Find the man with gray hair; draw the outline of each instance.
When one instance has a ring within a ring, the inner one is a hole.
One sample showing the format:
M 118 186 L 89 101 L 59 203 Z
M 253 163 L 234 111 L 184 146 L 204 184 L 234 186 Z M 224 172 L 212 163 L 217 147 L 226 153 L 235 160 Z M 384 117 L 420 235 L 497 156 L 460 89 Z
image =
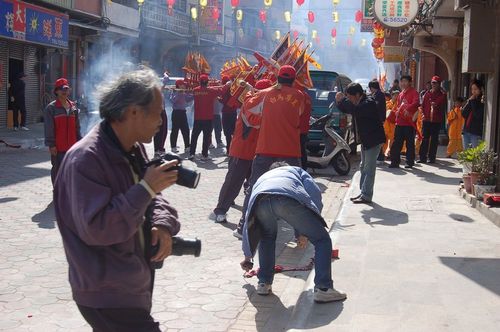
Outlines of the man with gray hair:
M 173 237 L 180 229 L 176 211 L 159 193 L 176 182 L 178 171 L 168 170 L 176 165 L 176 161 L 146 168 L 147 157 L 142 143 L 149 143 L 162 124 L 163 98 L 156 75 L 151 69 L 140 69 L 125 74 L 102 89 L 99 109 L 102 121 L 68 151 L 63 161 L 55 184 L 54 199 L 57 222 L 62 237 L 69 268 L 69 279 L 74 299 L 82 315 L 95 331 L 160 331 L 159 325 L 150 315 L 154 274 L 151 263 L 161 261 L 171 254 Z M 152 254 L 152 246 L 159 246 L 157 254 Z

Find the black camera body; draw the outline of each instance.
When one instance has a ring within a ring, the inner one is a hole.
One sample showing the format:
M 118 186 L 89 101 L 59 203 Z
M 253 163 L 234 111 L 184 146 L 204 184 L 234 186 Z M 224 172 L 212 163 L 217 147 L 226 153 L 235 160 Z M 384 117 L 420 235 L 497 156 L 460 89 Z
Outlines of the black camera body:
M 201 174 L 197 171 L 193 169 L 182 166 L 182 159 L 179 155 L 172 153 L 165 153 L 147 163 L 145 166 L 147 167 L 154 166 L 159 166 L 166 162 L 176 160 L 178 161 L 178 165 L 170 168 L 166 171 L 174 170 L 178 170 L 178 178 L 176 183 L 181 186 L 194 189 L 198 186 Z
M 201 242 L 198 238 L 191 239 L 193 238 L 184 238 L 176 236 L 172 236 L 172 255 L 176 256 L 191 255 L 195 257 L 199 257 L 201 252 Z M 163 261 L 158 262 L 150 262 L 152 268 L 159 269 L 163 267 Z M 157 254 L 159 247 L 159 243 L 156 245 L 151 247 L 151 258 Z

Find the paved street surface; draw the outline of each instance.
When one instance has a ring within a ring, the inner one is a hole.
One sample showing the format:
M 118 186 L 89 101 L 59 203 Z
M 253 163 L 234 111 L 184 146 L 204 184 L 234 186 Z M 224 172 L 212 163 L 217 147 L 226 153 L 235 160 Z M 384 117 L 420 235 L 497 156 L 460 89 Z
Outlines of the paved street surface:
M 219 190 L 227 169 L 227 162 L 220 149 L 213 152 L 216 157 L 212 162 L 196 162 L 203 178 L 197 190 L 192 190 L 176 186 L 165 191 L 166 197 L 178 208 L 182 223 L 181 236 L 199 236 L 203 244 L 201 257 L 172 257 L 167 260 L 164 268 L 157 273 L 154 294 L 153 316 L 169 331 L 249 331 L 262 330 L 273 331 L 285 329 L 289 318 L 295 313 L 295 301 L 304 290 L 308 272 L 289 273 L 277 276 L 273 289 L 276 294 L 266 298 L 255 295 L 256 278 L 244 280 L 238 263 L 242 260 L 241 243 L 231 235 L 240 215 L 239 209 L 242 204 L 242 195 L 236 200 L 237 206 L 229 211 L 229 224 L 221 225 L 209 220 L 209 215 L 216 203 Z M 72 299 L 67 278 L 67 266 L 59 233 L 56 228 L 51 195 L 50 164 L 47 151 L 40 144 L 41 125 L 31 131 L 23 133 L 1 132 L 0 136 L 14 143 L 21 142 L 25 148 L 19 149 L 0 148 L 0 294 L 0 331 L 91 331 L 78 312 Z M 347 188 L 345 182 L 348 178 L 332 177 L 333 171 L 322 171 L 317 180 L 324 193 L 325 212 L 329 222 L 333 222 Z M 293 231 L 283 224 L 284 234 L 279 238 L 280 256 L 276 263 L 295 266 L 308 263 L 312 255 L 311 248 L 304 250 L 294 249 Z

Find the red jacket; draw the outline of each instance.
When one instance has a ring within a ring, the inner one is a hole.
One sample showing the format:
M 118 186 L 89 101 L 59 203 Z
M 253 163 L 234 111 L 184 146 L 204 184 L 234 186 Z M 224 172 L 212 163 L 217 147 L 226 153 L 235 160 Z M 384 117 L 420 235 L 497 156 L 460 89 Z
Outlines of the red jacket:
M 237 108 L 229 106 L 229 103 L 228 103 L 231 98 L 232 97 L 230 92 L 231 88 L 231 84 L 227 83 L 222 87 L 221 94 L 219 99 L 222 104 L 223 104 L 222 113 L 233 113 L 237 111 Z
M 310 119 L 312 111 L 312 103 L 311 98 L 307 92 L 303 91 L 305 98 L 304 111 L 300 117 L 300 133 L 303 134 L 308 134 L 310 127 Z
M 242 106 L 238 117 L 236 123 L 230 146 L 229 156 L 245 160 L 254 160 L 260 126 L 260 117 L 247 111 L 248 102 L 244 102 Z M 245 100 L 247 101 L 251 98 Z M 250 93 L 249 97 L 251 97 Z
M 70 108 L 67 112 L 59 100 L 56 100 L 48 104 L 44 112 L 45 141 L 45 145 L 49 147 L 56 147 L 58 152 L 67 152 L 81 137 L 79 119 L 79 111 L 74 103 L 68 100 Z
M 400 93 L 397 100 L 397 104 L 396 125 L 401 126 L 415 126 L 414 115 L 418 112 L 419 102 L 419 95 L 415 88 L 410 87 L 406 89 Z
M 248 102 L 247 108 L 250 113 L 261 115 L 261 124 L 260 131 L 257 143 L 256 154 L 259 154 L 272 157 L 295 157 L 300 158 L 301 154 L 300 145 L 300 116 L 304 111 L 305 98 L 303 93 L 295 88 L 286 86 L 279 87 L 276 86 L 257 92 Z
M 223 87 L 202 87 L 198 86 L 193 90 L 194 102 L 194 120 L 213 120 L 214 114 L 214 103 L 221 93 Z
M 422 104 L 423 112 L 423 121 L 425 122 L 442 123 L 444 120 L 444 112 L 446 105 L 446 94 L 440 89 L 434 93 L 431 89 L 425 93 Z M 432 103 L 436 103 L 434 107 L 432 107 Z

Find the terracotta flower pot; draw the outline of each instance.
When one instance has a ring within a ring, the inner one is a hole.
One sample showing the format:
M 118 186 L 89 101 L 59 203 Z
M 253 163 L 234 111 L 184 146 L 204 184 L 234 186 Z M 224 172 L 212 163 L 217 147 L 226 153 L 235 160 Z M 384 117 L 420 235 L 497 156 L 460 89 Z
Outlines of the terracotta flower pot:
M 471 180 L 472 192 L 474 195 L 474 185 L 475 185 L 479 182 L 481 175 L 481 173 L 475 172 L 471 172 L 470 175 Z
M 464 174 L 463 177 L 463 181 L 466 192 L 470 194 L 472 193 L 472 187 L 471 176 L 468 174 Z

